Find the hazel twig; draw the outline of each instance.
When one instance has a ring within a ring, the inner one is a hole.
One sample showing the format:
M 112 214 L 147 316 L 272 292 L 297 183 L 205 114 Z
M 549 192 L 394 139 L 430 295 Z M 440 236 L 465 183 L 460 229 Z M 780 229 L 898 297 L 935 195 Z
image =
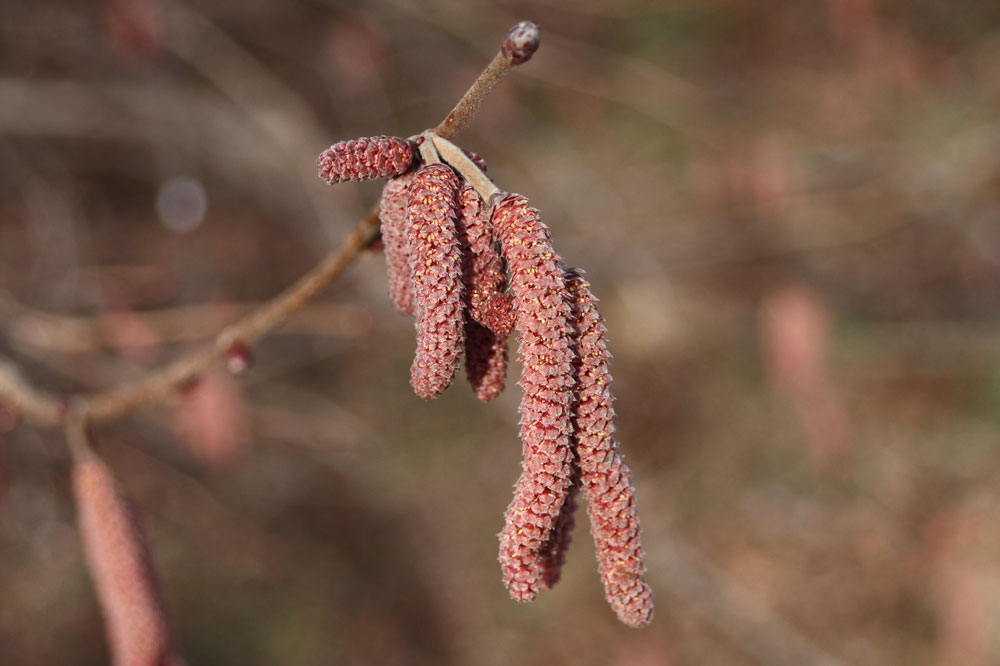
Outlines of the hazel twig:
M 514 67 L 527 61 L 538 48 L 540 41 L 540 32 L 536 23 L 529 21 L 521 21 L 508 31 L 500 50 L 444 120 L 431 131 L 443 138 L 452 139 L 463 129 L 469 125 L 479 105 L 492 88 Z
M 110 421 L 165 397 L 224 358 L 229 348 L 236 344 L 249 345 L 277 326 L 287 317 L 301 308 L 322 289 L 341 274 L 362 252 L 378 229 L 378 218 L 376 210 L 365 218 L 335 251 L 330 253 L 321 263 L 268 303 L 222 330 L 212 342 L 196 349 L 133 382 L 102 392 L 72 396 L 64 399 L 38 389 L 24 379 L 13 366 L 0 365 L 0 400 L 21 412 L 27 419 L 39 425 L 52 426 L 76 419 L 92 423 Z

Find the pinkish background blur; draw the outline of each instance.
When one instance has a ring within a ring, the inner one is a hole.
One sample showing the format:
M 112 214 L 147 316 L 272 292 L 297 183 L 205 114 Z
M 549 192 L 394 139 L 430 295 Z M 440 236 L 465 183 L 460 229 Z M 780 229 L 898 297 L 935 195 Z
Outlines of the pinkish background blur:
M 516 368 L 500 401 L 480 405 L 461 378 L 441 399 L 425 404 L 407 386 L 414 330 L 388 303 L 382 257 L 367 255 L 315 304 L 254 350 L 259 362 L 243 381 L 213 373 L 168 404 L 99 431 L 104 452 L 144 517 L 185 654 L 190 664 L 561 664 L 642 666 L 668 664 L 987 665 L 1000 661 L 1000 3 L 938 0 L 476 2 L 172 2 L 121 0 L 90 2 L 0 2 L 0 353 L 55 391 L 110 386 L 162 362 L 289 284 L 342 238 L 378 195 L 378 184 L 326 186 L 315 177 L 314 155 L 335 140 L 384 133 L 407 136 L 438 122 L 494 52 L 505 29 L 523 17 L 540 22 L 544 43 L 534 59 L 497 88 L 460 144 L 485 156 L 500 187 L 525 194 L 542 210 L 563 258 L 586 269 L 610 327 L 621 441 L 635 478 L 657 617 L 640 632 L 620 626 L 603 599 L 584 519 L 559 586 L 529 606 L 508 601 L 496 563 L 496 536 L 519 468 Z M 100 617 L 80 554 L 61 440 L 24 425 L 0 406 L 0 664 L 103 664 L 107 660 Z

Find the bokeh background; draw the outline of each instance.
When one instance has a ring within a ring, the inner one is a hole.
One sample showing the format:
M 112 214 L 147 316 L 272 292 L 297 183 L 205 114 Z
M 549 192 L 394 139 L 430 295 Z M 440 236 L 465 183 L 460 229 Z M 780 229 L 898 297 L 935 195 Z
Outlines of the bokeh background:
M 339 242 L 378 195 L 378 184 L 326 186 L 315 177 L 314 155 L 335 140 L 382 133 L 408 136 L 437 123 L 494 52 L 505 29 L 523 17 L 540 22 L 544 43 L 534 59 L 497 88 L 459 143 L 484 155 L 500 188 L 525 194 L 541 209 L 564 259 L 587 270 L 610 329 L 621 442 L 635 479 L 657 619 L 640 632 L 620 625 L 604 601 L 583 515 L 561 584 L 529 606 L 510 602 L 499 580 L 495 540 L 519 467 L 516 367 L 500 400 L 480 405 L 460 377 L 444 397 L 425 404 L 407 386 L 414 328 L 387 301 L 383 257 L 370 252 L 312 306 L 256 348 L 257 365 L 243 381 L 212 373 L 168 403 L 97 431 L 103 451 L 144 518 L 184 653 L 193 664 L 736 664 L 1000 664 L 1000 318 L 1000 3 L 944 0 L 455 2 L 213 1 L 106 0 L 95 2 L 0 2 L 0 351 L 47 388 L 66 391 L 109 387 L 167 360 L 289 284 Z M 101 620 L 79 549 L 63 441 L 0 410 L 0 664 L 103 664 L 107 659 Z

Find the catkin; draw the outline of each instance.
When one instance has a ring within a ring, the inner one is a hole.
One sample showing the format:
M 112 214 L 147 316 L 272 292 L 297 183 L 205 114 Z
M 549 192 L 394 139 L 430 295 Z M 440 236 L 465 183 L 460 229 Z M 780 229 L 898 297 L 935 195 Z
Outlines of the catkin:
M 411 384 L 417 394 L 426 399 L 434 398 L 446 389 L 454 378 L 464 347 L 465 321 L 464 317 L 461 254 L 456 232 L 458 177 L 450 168 L 441 164 L 431 164 L 418 169 L 410 189 L 406 217 L 409 233 L 408 251 L 413 279 L 417 337 L 417 349 L 411 369 Z
M 573 352 L 571 346 L 570 310 L 566 298 L 559 258 L 552 248 L 547 228 L 524 197 L 508 193 L 496 205 L 490 218 L 511 272 L 510 284 L 515 306 L 515 325 L 519 338 L 519 355 L 522 365 L 521 437 L 523 449 L 522 473 L 515 487 L 514 497 L 505 514 L 505 526 L 500 536 L 500 559 L 504 582 L 513 598 L 522 601 L 533 599 L 540 586 L 542 552 L 552 536 L 571 484 L 572 462 L 570 449 Z
M 476 190 L 467 183 L 463 183 L 459 192 L 460 213 L 457 230 L 464 251 L 463 274 L 466 304 L 473 319 L 492 330 L 502 338 L 507 338 L 513 327 L 513 305 L 511 297 L 504 293 L 504 275 L 501 258 L 497 252 L 495 239 L 486 208 Z
M 405 139 L 388 136 L 376 136 L 338 142 L 322 152 L 317 159 L 317 165 L 320 178 L 331 184 L 346 181 L 361 181 L 384 177 L 395 177 L 404 173 L 413 165 L 415 154 L 413 143 Z
M 409 261 L 408 236 L 406 209 L 409 197 L 409 189 L 415 175 L 411 172 L 398 177 L 389 179 L 383 189 L 379 211 L 383 245 L 386 260 L 390 297 L 396 309 L 405 314 L 414 314 L 412 282 L 412 272 Z
M 181 666 L 182 660 L 174 651 L 150 556 L 140 529 L 109 468 L 93 453 L 75 461 L 72 472 L 73 487 L 78 513 L 78 521 L 86 559 L 104 616 L 113 666 Z
M 484 402 L 497 398 L 504 389 L 508 362 L 506 338 L 502 338 L 486 327 L 467 317 L 466 324 L 466 372 L 470 383 L 477 397 Z
M 610 391 L 611 378 L 605 328 L 589 285 L 579 273 L 572 271 L 566 273 L 566 288 L 570 298 L 576 350 L 577 399 L 573 411 L 573 429 L 581 488 L 588 501 L 588 512 L 597 553 L 599 568 L 607 599 L 621 621 L 634 628 L 648 624 L 652 617 L 653 605 L 651 590 L 644 580 L 639 526 L 629 469 L 625 464 L 615 436 L 613 398 Z

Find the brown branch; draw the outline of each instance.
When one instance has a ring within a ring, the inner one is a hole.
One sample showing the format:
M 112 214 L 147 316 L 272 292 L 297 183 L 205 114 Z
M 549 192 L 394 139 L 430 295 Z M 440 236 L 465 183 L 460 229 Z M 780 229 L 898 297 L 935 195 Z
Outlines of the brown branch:
M 537 25 L 529 21 L 522 21 L 509 30 L 500 50 L 463 96 L 444 120 L 436 127 L 430 130 L 435 134 L 446 139 L 452 139 L 463 129 L 469 125 L 480 104 L 493 87 L 514 67 L 527 61 L 538 47 L 539 41 L 539 31 Z
M 302 307 L 353 262 L 374 237 L 379 227 L 377 209 L 360 223 L 341 245 L 312 270 L 271 301 L 223 329 L 212 342 L 194 350 L 134 381 L 100 392 L 59 397 L 35 387 L 23 378 L 16 367 L 0 362 L 0 400 L 21 412 L 28 420 L 40 425 L 87 424 L 113 420 L 139 408 L 164 398 L 224 358 L 228 350 L 235 345 L 248 345 L 269 332 Z M 509 30 L 501 46 L 500 51 L 440 125 L 430 132 L 441 138 L 450 139 L 468 125 L 482 100 L 510 69 L 530 59 L 540 43 L 538 26 L 529 21 L 522 21 Z M 450 161 L 487 183 L 485 178 L 458 149 L 448 142 L 434 142 L 429 132 L 421 150 L 436 161 L 438 147 L 451 154 Z
M 65 315 L 36 310 L 13 303 L 5 303 L 0 297 L 0 316 L 9 318 L 3 328 L 11 341 L 31 355 L 50 357 L 53 352 L 60 354 L 82 354 L 104 349 L 119 349 L 125 347 L 149 347 L 186 342 L 199 342 L 215 336 L 221 328 L 261 306 L 261 302 L 220 302 L 189 304 L 150 310 L 111 311 L 92 316 Z M 370 330 L 372 321 L 368 308 L 358 305 L 313 303 L 292 316 L 277 334 L 306 336 L 355 338 Z M 138 321 L 156 336 L 151 341 L 132 344 L 118 342 L 111 331 Z M 4 311 L 5 305 L 12 311 L 8 316 Z
M 113 420 L 168 395 L 222 359 L 229 348 L 236 343 L 250 344 L 269 332 L 291 314 L 300 309 L 322 289 L 341 274 L 346 267 L 356 259 L 378 230 L 378 212 L 373 212 L 361 222 L 336 250 L 332 252 L 316 267 L 267 304 L 223 329 L 212 342 L 182 356 L 136 381 L 103 392 L 68 396 L 61 398 L 36 388 L 22 378 L 14 366 L 0 364 L 0 399 L 19 411 L 29 420 L 39 425 L 51 426 L 77 419 L 91 423 Z

